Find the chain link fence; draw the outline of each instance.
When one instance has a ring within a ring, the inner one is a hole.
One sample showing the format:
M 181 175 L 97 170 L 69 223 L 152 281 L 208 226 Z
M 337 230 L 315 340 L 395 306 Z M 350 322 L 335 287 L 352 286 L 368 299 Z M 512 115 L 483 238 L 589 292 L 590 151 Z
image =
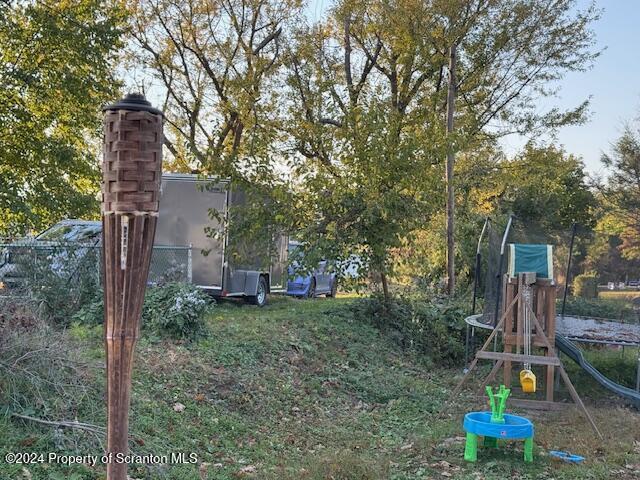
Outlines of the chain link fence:
M 100 245 L 94 244 L 63 243 L 32 240 L 21 240 L 8 243 L 0 243 L 0 296 L 27 296 L 37 289 L 53 283 L 65 285 L 69 288 L 78 288 L 83 285 L 100 285 L 102 281 L 102 249 Z M 171 282 L 192 282 L 192 248 L 188 246 L 154 246 L 148 280 L 148 285 L 158 285 Z

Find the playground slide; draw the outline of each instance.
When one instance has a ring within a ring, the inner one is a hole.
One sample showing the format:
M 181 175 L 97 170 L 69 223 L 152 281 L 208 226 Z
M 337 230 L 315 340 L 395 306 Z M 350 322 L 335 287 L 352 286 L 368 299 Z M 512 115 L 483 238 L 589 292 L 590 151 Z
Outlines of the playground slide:
M 560 335 L 556 335 L 556 347 L 569 357 L 594 378 L 599 383 L 605 388 L 624 398 L 637 408 L 640 408 L 640 393 L 634 390 L 615 383 L 605 376 L 589 363 L 584 357 L 583 353 L 578 349 L 576 345 L 566 338 Z

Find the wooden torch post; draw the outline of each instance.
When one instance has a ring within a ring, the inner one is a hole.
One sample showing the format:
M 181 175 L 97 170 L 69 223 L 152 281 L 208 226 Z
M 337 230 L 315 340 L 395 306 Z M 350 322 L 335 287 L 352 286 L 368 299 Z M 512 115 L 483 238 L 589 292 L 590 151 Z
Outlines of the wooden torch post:
M 126 480 L 127 464 L 116 462 L 117 454 L 126 454 L 128 450 L 128 420 L 134 347 L 139 334 L 139 326 L 157 220 L 163 144 L 163 115 L 140 94 L 129 94 L 117 103 L 104 108 L 104 131 L 102 199 L 102 229 L 105 341 L 107 373 L 107 453 L 112 455 L 112 460 L 107 465 L 107 480 Z

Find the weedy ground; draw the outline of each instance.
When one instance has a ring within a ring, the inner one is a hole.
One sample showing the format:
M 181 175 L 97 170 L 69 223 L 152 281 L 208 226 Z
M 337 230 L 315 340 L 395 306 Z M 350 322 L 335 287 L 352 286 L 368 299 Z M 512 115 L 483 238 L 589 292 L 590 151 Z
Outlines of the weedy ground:
M 480 407 L 466 398 L 450 399 L 451 391 L 462 371 L 430 368 L 419 358 L 403 350 L 373 327 L 353 320 L 348 311 L 349 298 L 304 300 L 277 298 L 263 309 L 232 303 L 221 303 L 209 320 L 210 335 L 190 344 L 142 339 L 136 350 L 131 415 L 131 450 L 135 455 L 181 453 L 196 453 L 197 463 L 129 467 L 131 479 L 306 479 L 310 480 L 425 479 L 623 479 L 640 478 L 640 413 L 623 406 L 576 369 L 569 372 L 605 438 L 601 442 L 573 407 L 561 412 L 527 413 L 536 424 L 536 450 L 533 464 L 523 463 L 521 442 L 511 442 L 493 451 L 480 450 L 478 463 L 468 464 L 463 461 L 464 438 L 461 426 L 464 413 Z M 57 452 L 75 454 L 102 454 L 103 437 L 53 428 L 0 415 L 0 479 L 105 479 L 104 467 L 68 466 L 53 464 L 9 465 L 3 459 L 6 452 Z M 77 419 L 97 425 L 104 425 L 104 384 L 103 351 L 100 328 L 75 327 L 67 331 L 84 356 L 82 371 L 93 391 L 78 409 Z M 567 450 L 587 457 L 583 465 L 565 465 L 552 460 L 548 452 L 554 449 Z M 632 362 L 632 356 L 626 352 L 625 362 Z

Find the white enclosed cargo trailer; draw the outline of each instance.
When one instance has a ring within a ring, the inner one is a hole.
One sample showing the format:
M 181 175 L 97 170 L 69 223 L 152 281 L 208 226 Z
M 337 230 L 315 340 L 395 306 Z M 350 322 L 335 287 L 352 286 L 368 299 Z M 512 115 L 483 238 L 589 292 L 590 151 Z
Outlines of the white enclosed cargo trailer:
M 271 239 L 273 248 L 262 251 L 252 251 L 241 260 L 229 251 L 230 235 L 243 233 L 230 231 L 228 220 L 230 208 L 243 202 L 245 197 L 241 191 L 234 191 L 228 181 L 216 181 L 188 174 L 164 174 L 162 180 L 159 214 L 155 239 L 155 245 L 192 246 L 191 274 L 193 283 L 218 297 L 244 297 L 258 305 L 265 305 L 268 293 L 284 291 L 286 283 L 287 239 L 283 234 Z

